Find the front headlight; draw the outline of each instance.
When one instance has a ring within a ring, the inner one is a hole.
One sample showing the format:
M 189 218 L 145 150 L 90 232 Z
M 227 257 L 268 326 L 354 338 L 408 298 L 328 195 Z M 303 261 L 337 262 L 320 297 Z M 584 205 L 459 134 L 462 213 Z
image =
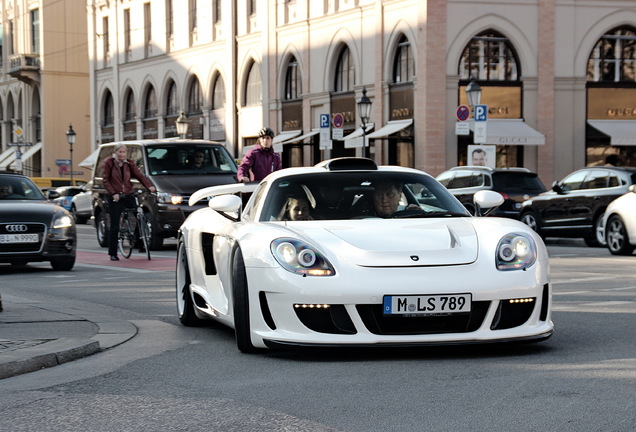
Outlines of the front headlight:
M 503 271 L 525 269 L 529 267 L 535 263 L 537 254 L 536 249 L 536 245 L 533 239 L 526 234 L 518 233 L 511 233 L 503 237 L 499 242 L 496 253 L 496 263 L 497 269 Z
M 282 267 L 288 271 L 305 276 L 331 276 L 335 274 L 334 268 L 324 256 L 314 248 L 306 243 L 296 239 L 283 239 L 285 238 L 272 241 L 270 248 L 273 255 L 276 260 Z
M 160 203 L 177 205 L 182 203 L 183 201 L 183 196 L 177 194 L 173 194 L 165 192 L 157 192 L 156 197 L 157 195 L 157 201 Z
M 54 220 L 52 226 L 52 228 L 56 229 L 63 228 L 71 227 L 73 224 L 73 218 L 69 216 L 65 215 L 57 215 Z

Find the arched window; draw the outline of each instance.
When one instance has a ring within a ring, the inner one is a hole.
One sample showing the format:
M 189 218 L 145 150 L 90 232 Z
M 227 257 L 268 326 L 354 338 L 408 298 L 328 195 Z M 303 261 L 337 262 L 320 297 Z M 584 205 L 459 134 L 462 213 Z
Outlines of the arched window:
M 166 108 L 165 113 L 167 117 L 174 116 L 178 115 L 178 108 L 177 89 L 176 84 L 173 80 L 168 87 L 166 103 Z
M 262 100 L 262 83 L 259 69 L 256 63 L 252 63 L 247 78 L 245 89 L 245 93 L 244 106 L 248 106 L 259 105 Z
M 126 97 L 125 115 L 124 120 L 126 122 L 135 120 L 136 112 L 134 97 L 134 94 L 132 90 L 129 90 Z
M 200 114 L 202 111 L 202 96 L 199 81 L 197 78 L 193 78 L 190 85 L 188 96 L 188 114 Z
M 285 80 L 285 84 L 283 99 L 286 100 L 295 100 L 300 98 L 301 86 L 301 80 L 300 75 L 298 71 L 298 63 L 296 59 L 292 56 L 288 64 L 286 72 Z
M 345 92 L 352 91 L 355 83 L 354 67 L 350 57 L 350 50 L 346 45 L 341 51 L 336 64 L 336 69 L 334 87 L 334 92 Z
M 148 90 L 146 96 L 144 107 L 144 118 L 153 118 L 157 116 L 157 102 L 156 93 L 154 87 L 150 86 Z
M 462 54 L 459 66 L 459 73 L 462 79 L 469 79 L 472 74 L 479 81 L 518 81 L 521 75 L 518 69 L 518 61 L 514 52 L 508 39 L 500 34 L 492 30 L 488 30 L 472 38 L 471 42 L 467 46 Z
M 102 118 L 102 122 L 104 127 L 109 127 L 114 125 L 114 108 L 113 99 L 110 91 L 107 91 L 104 100 Z
M 632 82 L 636 81 L 636 30 L 632 27 L 620 27 L 612 30 L 599 39 L 592 52 L 588 61 L 587 76 L 588 81 L 599 82 Z
M 413 81 L 415 74 L 415 70 L 414 61 L 409 40 L 403 35 L 398 44 L 393 67 L 393 83 L 400 83 Z
M 212 110 L 220 109 L 224 108 L 226 103 L 225 88 L 223 79 L 221 75 L 217 74 L 216 78 L 214 81 L 212 97 Z

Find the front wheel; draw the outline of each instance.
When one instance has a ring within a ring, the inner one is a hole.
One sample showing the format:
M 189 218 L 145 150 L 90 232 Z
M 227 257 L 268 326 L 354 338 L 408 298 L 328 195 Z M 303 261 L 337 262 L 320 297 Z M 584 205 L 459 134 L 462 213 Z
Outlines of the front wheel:
M 527 211 L 521 215 L 520 220 L 534 231 L 540 234 L 540 225 L 538 216 L 535 211 Z
M 607 246 L 610 252 L 615 255 L 631 255 L 635 247 L 630 244 L 627 230 L 620 216 L 614 215 L 609 218 L 606 228 L 606 236 Z
M 75 261 L 75 257 L 67 257 L 69 258 L 64 258 L 52 259 L 50 263 L 52 268 L 57 271 L 69 271 L 74 267 Z
M 604 218 L 604 214 L 600 214 L 596 219 L 593 224 L 594 232 L 592 236 L 585 237 L 584 240 L 587 246 L 592 247 L 600 247 L 606 245 L 605 234 Z
M 233 259 L 233 306 L 235 333 L 237 346 L 240 351 L 244 353 L 254 353 L 256 350 L 251 341 L 250 331 L 249 306 L 249 297 L 245 266 L 241 250 L 237 249 L 234 254 Z
M 104 212 L 100 211 L 96 216 L 95 222 L 97 239 L 98 243 L 101 247 L 107 247 L 109 240 L 109 231 L 107 227 Z
M 176 280 L 176 291 L 178 315 L 180 322 L 185 326 L 200 326 L 204 321 L 196 316 L 194 305 L 190 288 L 191 281 L 185 243 L 181 239 L 178 244 L 177 253 Z
M 149 221 L 143 213 L 142 211 L 138 216 L 139 235 L 145 249 L 147 256 L 148 260 L 151 260 L 150 249 L 150 234 Z
M 130 221 L 128 217 L 123 217 L 120 223 L 120 229 L 118 239 L 118 247 L 120 252 L 123 257 L 128 258 L 130 257 L 135 243 L 134 232 L 131 225 Z

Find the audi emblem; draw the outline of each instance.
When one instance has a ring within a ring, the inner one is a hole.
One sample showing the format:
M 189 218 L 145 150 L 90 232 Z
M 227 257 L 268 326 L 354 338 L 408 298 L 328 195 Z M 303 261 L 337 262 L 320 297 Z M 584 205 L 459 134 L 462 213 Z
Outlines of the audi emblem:
M 26 232 L 28 229 L 27 225 L 23 224 L 13 224 L 9 225 L 5 225 L 7 226 L 5 228 L 7 232 L 17 233 L 20 232 Z

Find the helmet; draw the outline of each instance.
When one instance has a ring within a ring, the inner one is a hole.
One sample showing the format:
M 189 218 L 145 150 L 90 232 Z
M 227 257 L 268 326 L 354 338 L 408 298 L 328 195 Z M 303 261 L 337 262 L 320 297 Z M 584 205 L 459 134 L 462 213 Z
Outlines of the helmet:
M 274 138 L 274 132 L 271 128 L 265 127 L 259 130 L 259 137 L 270 136 L 268 137 Z

